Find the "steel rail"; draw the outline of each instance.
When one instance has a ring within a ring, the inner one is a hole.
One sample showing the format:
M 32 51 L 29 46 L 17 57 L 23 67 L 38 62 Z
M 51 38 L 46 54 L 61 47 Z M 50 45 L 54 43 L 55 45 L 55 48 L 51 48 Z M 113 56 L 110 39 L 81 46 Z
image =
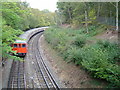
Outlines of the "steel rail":
M 8 84 L 8 88 L 26 88 L 25 84 L 26 80 L 25 82 L 24 68 L 24 62 L 17 61 L 13 61 L 10 73 L 9 78 Z M 23 83 L 24 83 L 24 84 L 23 85 Z
M 36 47 L 35 43 L 35 39 L 33 39 L 37 36 L 35 36 L 31 39 L 32 43 L 31 41 L 32 45 L 31 48 L 32 48 L 31 52 L 34 54 L 32 54 L 32 58 L 34 58 L 34 63 L 35 61 L 34 65 L 35 64 L 33 68 L 34 68 L 37 75 L 38 80 L 40 84 L 41 88 L 45 88 L 43 85 L 45 84 L 46 88 L 47 88 L 45 81 L 42 74 L 40 70 L 41 70 L 38 65 L 36 59 L 37 59 L 35 50 L 34 49 L 35 45 Z M 39 77 L 43 77 L 41 78 L 43 82 L 40 81 Z M 34 52 L 35 53 L 33 53 L 33 52 Z M 39 73 L 39 71 L 40 71 L 40 72 Z M 41 84 L 42 84 L 42 85 L 41 86 Z
M 42 79 L 43 79 L 45 84 L 46 84 L 46 88 L 50 88 L 48 87 L 48 83 L 46 82 L 46 79 L 45 80 L 44 74 L 38 63 L 38 59 L 36 55 L 37 55 L 36 49 L 34 48 L 36 46 L 36 41 L 37 39 L 36 39 L 36 36 L 33 37 L 33 47 L 32 48 L 33 48 L 33 52 L 35 53 L 33 54 L 35 59 L 35 63 L 37 64 L 35 65 L 36 70 L 38 69 L 40 72 L 38 72 L 40 76 L 41 75 Z M 34 54 L 35 54 L 35 55 Z M 37 68 L 38 67 L 38 68 Z
M 49 84 L 51 84 L 52 81 L 51 80 L 47 71 L 46 70 L 46 69 L 42 63 L 43 62 L 38 62 L 42 60 L 39 59 L 41 59 L 38 53 L 38 44 L 39 36 L 40 35 L 36 36 L 36 40 L 37 40 L 35 44 L 37 45 L 35 46 L 37 46 L 35 51 L 36 51 L 37 54 L 36 55 L 37 65 L 38 63 L 39 69 L 40 69 L 45 82 L 48 88 L 51 88 Z M 48 78 L 50 80 L 47 80 L 47 76 Z M 46 72 L 46 76 L 45 74 Z M 49 81 L 50 81 L 50 82 L 49 83 Z M 53 83 L 52 82 L 52 84 L 53 84 Z M 53 88 L 53 87 L 52 86 L 52 88 Z
M 56 88 L 58 90 L 60 89 L 60 87 L 55 80 L 55 79 L 51 73 L 49 69 L 44 61 L 43 57 L 41 56 L 41 52 L 39 46 L 39 44 L 37 44 L 38 46 L 37 48 L 38 52 L 39 56 L 40 54 L 41 61 L 49 76 L 50 77 L 52 78 L 50 78 L 51 80 L 54 84 L 54 85 Z M 39 42 L 40 41 L 36 42 L 39 43 Z
M 52 89 L 50 88 L 54 89 L 59 90 L 60 88 L 58 84 L 56 82 L 51 73 L 49 69 L 45 63 L 41 55 L 41 53 L 39 49 L 39 45 L 38 43 L 39 39 L 42 34 L 43 33 L 39 33 L 35 35 L 31 38 L 30 39 L 28 43 L 30 42 L 31 46 L 30 44 L 29 48 L 32 47 L 32 60 L 36 61 L 33 63 L 35 63 L 34 67 L 37 78 L 37 79 L 39 82 L 39 86 L 35 83 L 33 79 L 35 78 L 32 79 L 33 88 L 34 88 L 36 84 L 37 87 L 44 88 L 45 85 L 48 89 Z M 14 61 L 13 61 L 9 77 L 8 86 L 8 88 L 26 88 L 27 86 L 27 84 L 25 78 L 24 66 L 24 62 L 16 61 L 18 62 Z M 42 86 L 41 84 L 42 81 Z M 36 49 L 35 47 L 36 45 Z M 40 78 L 41 76 L 41 80 Z
M 38 65 L 40 70 L 41 70 L 41 73 L 42 73 L 45 82 L 46 83 L 48 88 L 54 88 L 54 89 L 57 89 L 57 90 L 60 89 L 54 78 L 52 76 L 46 65 L 45 64 L 41 56 L 39 49 L 38 42 L 41 35 L 41 34 L 37 34 L 35 39 L 34 39 L 35 42 L 34 42 L 34 46 L 37 46 L 35 49 L 35 52 L 36 52 L 36 61 L 38 66 Z M 45 76 L 45 72 L 47 76 Z M 51 86 L 50 84 L 52 84 L 52 87 Z M 49 79 L 48 81 L 47 79 Z M 43 70 L 42 69 L 43 68 Z M 43 71 L 44 70 L 44 71 Z M 49 81 L 49 82 L 48 82 Z
M 48 76 L 53 85 L 53 87 L 57 88 L 55 84 L 57 82 L 53 82 L 53 81 L 48 70 L 47 69 L 47 68 L 42 60 L 42 57 L 40 55 L 39 48 L 37 47 L 37 53 L 38 51 L 39 57 L 41 60 L 41 62 L 40 62 L 44 68 L 46 73 L 47 73 Z M 38 46 L 38 42 L 37 41 L 37 45 Z M 50 87 L 48 83 L 49 89 Z M 39 63 L 39 62 L 38 61 L 38 63 Z
M 35 46 L 33 45 L 33 40 L 34 38 L 31 38 L 28 43 L 29 47 L 28 47 L 28 51 L 29 53 L 28 52 L 26 57 L 28 58 L 28 62 L 27 63 L 29 63 L 30 66 L 29 68 L 31 68 L 31 70 L 33 70 L 33 72 L 28 72 L 32 74 L 28 77 L 29 80 L 27 81 L 27 88 L 43 88 L 40 81 L 43 81 L 44 82 L 43 80 L 40 79 L 40 77 L 42 75 L 38 74 L 38 70 L 37 70 L 37 67 L 36 67 L 37 65 L 34 65 L 34 58 L 35 58 L 35 55 L 34 54 L 32 54 L 34 52 L 33 47 Z M 30 61 L 30 62 L 29 61 Z M 37 82 L 36 82 L 37 81 Z M 39 83 L 38 82 L 39 82 Z M 39 84 L 39 85 L 38 85 Z

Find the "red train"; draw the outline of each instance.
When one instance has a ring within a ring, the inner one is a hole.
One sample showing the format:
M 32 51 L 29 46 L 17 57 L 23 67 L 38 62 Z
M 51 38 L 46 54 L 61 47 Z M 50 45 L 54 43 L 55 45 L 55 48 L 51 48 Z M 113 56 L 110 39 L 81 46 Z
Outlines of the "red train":
M 28 47 L 27 42 L 29 42 L 29 39 L 31 39 L 31 37 L 38 33 L 40 33 L 44 31 L 46 29 L 50 27 L 39 27 L 41 28 L 37 28 L 26 31 L 25 33 L 20 35 L 19 37 L 22 39 L 25 39 L 23 40 L 15 40 L 17 41 L 10 46 L 12 46 L 12 50 L 17 52 L 16 53 L 15 55 L 20 56 L 25 56 L 26 55 L 28 51 L 27 50 L 27 45 Z
M 16 51 L 16 55 L 19 56 L 25 56 L 27 52 L 27 43 L 26 42 L 21 40 L 17 40 L 16 42 L 12 44 L 12 50 L 15 51 Z

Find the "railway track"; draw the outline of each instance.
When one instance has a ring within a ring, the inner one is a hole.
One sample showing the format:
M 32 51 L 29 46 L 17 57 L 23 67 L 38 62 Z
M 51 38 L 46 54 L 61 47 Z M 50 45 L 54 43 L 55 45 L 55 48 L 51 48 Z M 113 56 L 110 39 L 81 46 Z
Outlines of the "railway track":
M 24 71 L 24 62 L 22 61 L 13 61 L 10 73 L 8 84 L 8 88 L 26 88 L 26 83 Z
M 25 61 L 25 62 L 24 64 L 24 62 L 17 61 L 13 61 L 13 64 L 12 65 L 10 74 L 8 84 L 8 88 L 40 88 L 47 89 L 45 88 L 50 89 L 58 90 L 60 89 L 58 85 L 53 77 L 50 72 L 47 66 L 44 62 L 44 61 L 41 56 L 38 44 L 40 36 L 43 34 L 41 33 L 39 33 L 37 34 L 31 38 L 29 42 L 28 51 L 27 56 L 26 54 L 27 59 L 25 58 L 24 57 Z M 26 63 L 28 64 L 29 62 L 29 64 L 27 68 L 26 64 L 25 64 Z M 30 73 L 30 75 L 26 74 L 29 73 Z
M 59 86 L 58 85 L 55 81 L 55 80 L 48 69 L 48 68 L 45 64 L 42 58 L 39 50 L 39 46 L 38 45 L 40 44 L 38 44 L 40 36 L 41 36 L 41 33 L 40 33 L 36 35 L 30 40 L 29 48 L 31 49 L 31 53 L 30 57 L 32 58 L 32 62 L 34 70 L 35 70 L 35 74 L 33 78 L 32 76 L 33 81 L 32 79 L 33 87 L 38 88 L 46 88 L 50 89 L 50 88 L 54 89 L 59 90 Z

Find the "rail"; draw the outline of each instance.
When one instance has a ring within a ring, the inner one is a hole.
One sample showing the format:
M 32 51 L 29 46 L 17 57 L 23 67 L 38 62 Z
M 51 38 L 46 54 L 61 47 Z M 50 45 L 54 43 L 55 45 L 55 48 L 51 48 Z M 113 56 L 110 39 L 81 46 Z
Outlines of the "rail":
M 52 88 L 53 88 L 57 90 L 59 90 L 60 89 L 57 83 L 51 74 L 47 66 L 42 58 L 40 54 L 38 43 L 39 39 L 41 35 L 41 33 L 36 35 L 31 39 L 31 41 L 32 45 L 28 47 L 31 48 L 32 48 L 32 52 L 33 58 L 35 58 L 34 62 L 33 60 L 34 64 L 34 67 L 36 71 L 37 75 L 37 77 L 41 77 L 43 81 L 41 83 L 40 81 L 38 82 L 42 84 L 40 85 L 45 85 L 45 88 L 49 88 L 47 89 Z M 36 45 L 36 49 L 35 47 Z
M 32 88 L 45 88 L 49 89 L 51 88 L 57 90 L 61 89 L 60 88 L 59 86 L 53 77 L 49 69 L 45 63 L 41 55 L 41 53 L 39 49 L 39 44 L 38 44 L 40 36 L 41 36 L 43 31 L 39 30 L 35 32 L 31 34 L 30 34 L 28 39 L 29 47 L 28 49 L 31 48 L 30 51 L 31 49 L 30 56 L 28 53 L 28 57 L 31 57 L 32 58 L 30 62 L 34 62 L 33 68 L 34 70 L 35 76 L 31 78 L 31 82 L 30 83 L 32 84 Z M 24 62 L 17 61 L 13 61 L 13 64 L 12 65 L 10 74 L 8 84 L 8 88 L 28 88 L 30 87 L 26 87 L 29 86 L 27 82 L 26 81 L 24 66 Z

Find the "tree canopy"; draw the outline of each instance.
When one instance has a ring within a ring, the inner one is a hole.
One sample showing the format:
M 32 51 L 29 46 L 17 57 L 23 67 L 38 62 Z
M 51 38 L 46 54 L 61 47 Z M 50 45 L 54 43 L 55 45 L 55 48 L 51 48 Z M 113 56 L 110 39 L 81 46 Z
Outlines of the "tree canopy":
M 88 25 L 95 24 L 93 25 L 104 24 L 106 26 L 115 26 L 116 24 L 116 2 L 58 2 L 57 5 L 58 5 L 57 9 L 58 7 L 58 12 L 63 14 L 64 21 L 62 21 L 62 23 L 66 23 L 78 26 L 86 24 L 85 25 L 85 26 Z
M 27 2 L 1 2 L 0 4 L 1 4 L 0 6 L 2 6 L 0 10 L 2 13 L 2 17 L 0 17 L 2 20 L 2 24 L 1 22 L 2 28 L 2 36 L 0 36 L 0 38 L 2 41 L 2 43 L 0 45 L 2 48 L 2 55 L 3 59 L 9 58 L 13 57 L 12 58 L 14 57 L 9 54 L 14 52 L 12 50 L 11 52 L 11 48 L 10 44 L 12 44 L 16 39 L 20 39 L 17 37 L 24 32 L 22 31 L 30 30 L 28 29 L 44 26 L 54 25 L 55 24 L 54 20 L 54 16 L 55 14 L 47 10 L 39 11 L 41 10 L 31 8 Z

